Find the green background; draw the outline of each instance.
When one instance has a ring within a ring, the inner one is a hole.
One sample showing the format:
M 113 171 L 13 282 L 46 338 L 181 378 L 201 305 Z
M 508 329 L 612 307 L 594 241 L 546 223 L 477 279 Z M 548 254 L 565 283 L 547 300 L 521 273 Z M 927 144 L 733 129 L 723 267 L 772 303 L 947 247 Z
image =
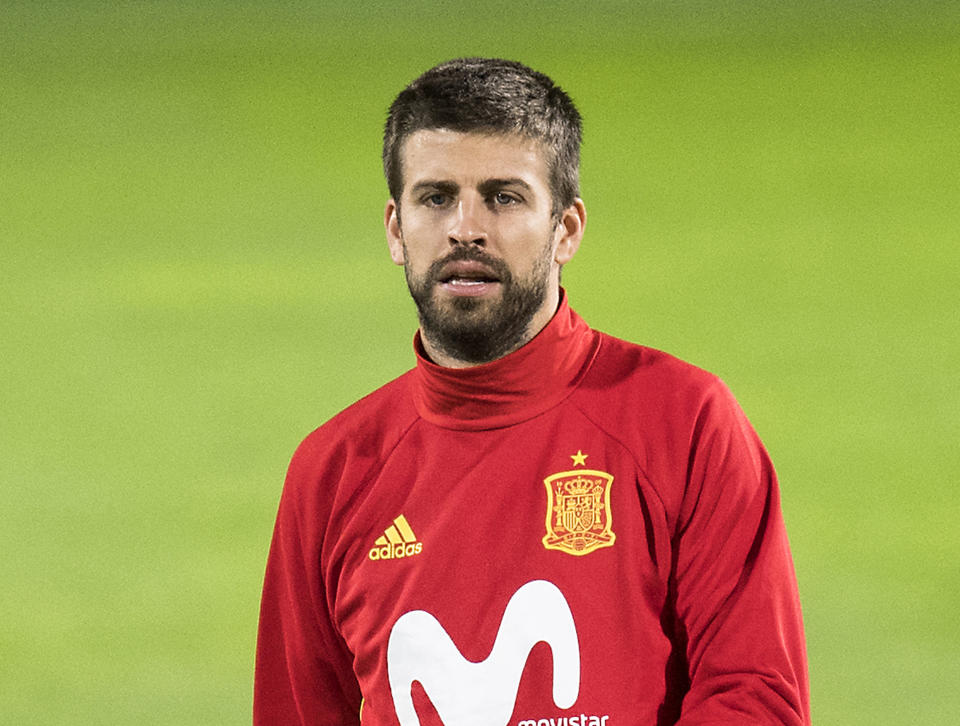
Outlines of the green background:
M 952 2 L 427 2 L 361 3 L 174 2 L 86 3 L 3 1 L 0 16 L 0 719 L 9 724 L 235 724 L 249 722 L 259 589 L 284 469 L 297 442 L 328 416 L 410 366 L 415 317 L 398 270 L 388 261 L 381 223 L 385 191 L 378 161 L 385 109 L 398 89 L 431 64 L 458 55 L 506 55 L 549 73 L 575 97 L 586 119 L 582 184 L 590 219 L 584 244 L 563 278 L 576 308 L 597 328 L 672 352 L 725 377 L 763 437 L 778 468 L 805 612 L 815 721 L 820 724 L 947 724 L 960 712 L 960 499 L 957 495 L 960 364 L 960 6 Z

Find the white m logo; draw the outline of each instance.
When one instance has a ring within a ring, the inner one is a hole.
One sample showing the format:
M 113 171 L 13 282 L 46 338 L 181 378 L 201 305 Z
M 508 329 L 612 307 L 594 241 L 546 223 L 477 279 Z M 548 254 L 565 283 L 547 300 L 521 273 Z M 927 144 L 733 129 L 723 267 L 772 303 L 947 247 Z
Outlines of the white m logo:
M 486 659 L 476 663 L 466 660 L 436 618 L 424 611 L 411 611 L 400 617 L 392 628 L 387 653 L 389 680 L 397 716 L 401 726 L 420 726 L 412 699 L 411 688 L 413 681 L 419 681 L 430 698 L 444 724 L 448 726 L 506 726 L 513 711 L 523 669 L 531 649 L 539 642 L 546 642 L 551 648 L 553 659 L 553 699 L 558 709 L 570 708 L 578 698 L 580 678 L 580 660 L 578 639 L 571 611 L 560 590 L 549 581 L 535 580 L 524 585 L 515 593 L 507 604 L 493 648 Z

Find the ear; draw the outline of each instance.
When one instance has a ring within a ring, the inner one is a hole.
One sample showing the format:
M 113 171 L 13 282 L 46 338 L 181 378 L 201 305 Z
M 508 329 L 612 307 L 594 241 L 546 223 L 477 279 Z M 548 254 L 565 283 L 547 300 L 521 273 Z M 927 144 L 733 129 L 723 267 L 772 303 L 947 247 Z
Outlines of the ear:
M 586 221 L 586 210 L 582 199 L 577 198 L 573 204 L 562 211 L 556 232 L 556 246 L 554 256 L 555 262 L 562 266 L 571 260 L 579 248 L 584 233 Z
M 396 264 L 402 266 L 405 260 L 404 256 L 403 243 L 399 215 L 399 208 L 395 201 L 391 198 L 386 205 L 384 215 L 384 223 L 387 241 L 392 261 Z

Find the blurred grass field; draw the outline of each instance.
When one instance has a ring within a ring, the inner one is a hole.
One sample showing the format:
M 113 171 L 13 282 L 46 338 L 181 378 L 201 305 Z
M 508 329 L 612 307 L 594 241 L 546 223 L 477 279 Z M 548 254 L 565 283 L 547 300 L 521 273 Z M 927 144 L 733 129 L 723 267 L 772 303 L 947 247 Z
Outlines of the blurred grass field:
M 0 8 L 0 481 L 4 506 L 0 535 L 0 721 L 11 724 L 232 724 L 248 722 L 259 589 L 284 469 L 299 439 L 337 410 L 409 367 L 415 318 L 398 269 L 389 263 L 380 222 L 386 193 L 379 166 L 380 132 L 387 104 L 404 84 L 433 63 L 459 54 L 516 57 L 550 74 L 575 97 L 587 121 L 582 183 L 590 220 L 584 245 L 563 276 L 573 304 L 597 328 L 674 353 L 723 376 L 740 399 L 777 463 L 805 611 L 816 724 L 954 724 L 960 709 L 960 497 L 957 493 L 960 429 L 960 5 L 946 2 L 492 2 L 469 8 L 455 3 L 31 2 L 4 1 Z

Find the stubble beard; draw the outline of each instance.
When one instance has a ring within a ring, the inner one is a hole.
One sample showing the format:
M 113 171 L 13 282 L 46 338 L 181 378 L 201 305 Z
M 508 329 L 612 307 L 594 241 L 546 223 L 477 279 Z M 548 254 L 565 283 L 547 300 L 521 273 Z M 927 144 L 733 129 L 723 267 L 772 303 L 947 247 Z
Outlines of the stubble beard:
M 544 304 L 548 294 L 552 255 L 548 239 L 529 274 L 522 278 L 515 277 L 503 261 L 488 255 L 479 248 L 458 246 L 446 257 L 434 262 L 424 276 L 412 274 L 409 263 L 404 265 L 408 288 L 417 307 L 422 334 L 431 345 L 452 358 L 473 365 L 491 362 L 519 348 L 532 338 L 531 323 Z M 473 259 L 483 263 L 496 273 L 501 289 L 500 298 L 492 300 L 466 296 L 462 297 L 439 298 L 433 293 L 440 281 L 441 269 L 449 262 Z

